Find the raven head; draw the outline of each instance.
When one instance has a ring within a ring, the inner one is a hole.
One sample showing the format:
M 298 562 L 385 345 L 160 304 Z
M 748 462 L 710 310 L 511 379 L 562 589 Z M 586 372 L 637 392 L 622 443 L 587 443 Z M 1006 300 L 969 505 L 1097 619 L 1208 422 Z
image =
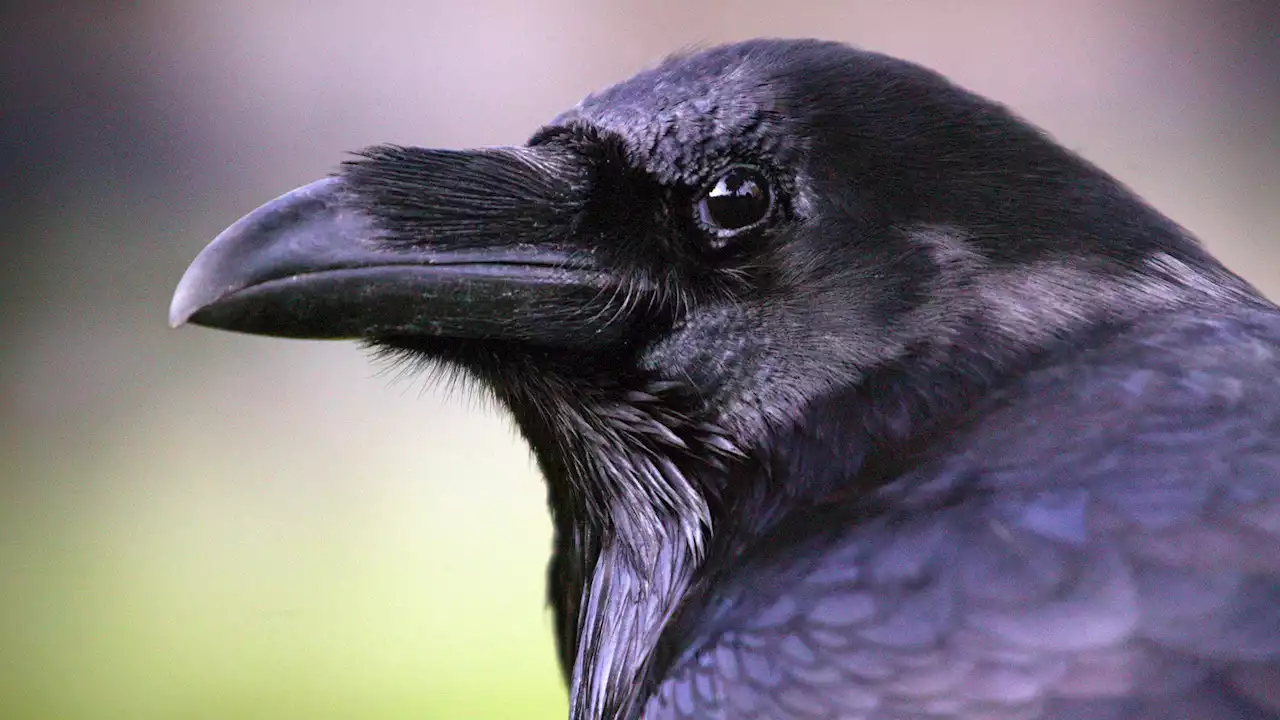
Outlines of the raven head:
M 380 146 L 365 150 L 335 174 L 264 205 L 223 232 L 191 265 L 173 297 L 171 320 L 246 332 L 304 338 L 357 338 L 392 354 L 447 363 L 475 375 L 513 413 L 547 477 L 557 537 L 551 579 L 565 669 L 572 675 L 574 712 L 596 718 L 635 704 L 627 689 L 651 670 L 663 627 L 673 617 L 707 553 L 737 553 L 786 507 L 866 482 L 866 467 L 908 456 L 913 442 L 960 416 L 979 392 L 1036 355 L 1152 308 L 1248 291 L 1182 231 L 1103 173 L 999 107 L 909 63 L 827 42 L 753 41 L 678 57 L 582 101 L 518 147 L 457 151 Z M 832 456 L 817 464 L 780 454 L 798 444 Z M 822 424 L 805 421 L 817 406 L 834 407 Z

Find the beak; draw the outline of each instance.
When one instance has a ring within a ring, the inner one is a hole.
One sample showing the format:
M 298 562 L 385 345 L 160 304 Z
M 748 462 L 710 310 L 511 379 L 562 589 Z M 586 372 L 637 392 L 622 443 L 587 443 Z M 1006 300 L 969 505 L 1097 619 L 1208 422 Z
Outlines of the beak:
M 196 257 L 178 284 L 169 310 L 172 327 L 188 323 L 254 334 L 313 339 L 370 339 L 408 335 L 525 341 L 564 347 L 596 345 L 617 338 L 620 329 L 601 322 L 613 286 L 607 274 L 595 268 L 589 252 L 567 252 L 555 224 L 542 217 L 522 217 L 531 205 L 491 196 L 507 187 L 523 193 L 531 187 L 549 187 L 547 179 L 523 184 L 512 172 L 546 173 L 546 164 L 513 161 L 514 152 L 498 150 L 464 152 L 418 150 L 421 155 L 408 171 L 405 156 L 353 162 L 344 175 L 311 183 L 263 205 L 225 230 Z M 509 152 L 502 162 L 501 183 L 477 182 L 475 177 L 450 177 L 460 172 L 483 173 L 499 152 Z M 418 241 L 398 234 L 403 217 L 412 219 L 408 229 Z M 495 208 L 509 208 L 508 216 L 494 217 Z M 381 204 L 408 197 L 403 207 Z

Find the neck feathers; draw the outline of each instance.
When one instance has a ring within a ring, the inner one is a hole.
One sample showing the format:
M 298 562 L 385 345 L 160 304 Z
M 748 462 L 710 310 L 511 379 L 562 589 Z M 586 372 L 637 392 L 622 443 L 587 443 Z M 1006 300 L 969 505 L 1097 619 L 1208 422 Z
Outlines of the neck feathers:
M 644 382 L 633 388 L 615 387 L 608 392 L 566 387 L 549 388 L 511 404 L 547 478 L 557 541 L 551 569 L 551 599 L 559 628 L 562 663 L 571 680 L 571 717 L 587 719 L 622 717 L 640 698 L 632 697 L 645 674 L 666 624 L 679 607 L 703 559 L 727 466 L 743 453 L 719 427 L 699 420 L 697 405 L 678 382 Z

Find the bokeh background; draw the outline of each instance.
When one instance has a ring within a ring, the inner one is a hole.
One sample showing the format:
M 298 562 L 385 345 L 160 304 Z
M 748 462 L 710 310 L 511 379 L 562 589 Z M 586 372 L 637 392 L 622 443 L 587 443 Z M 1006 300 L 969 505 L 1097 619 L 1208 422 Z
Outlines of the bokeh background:
M 558 718 L 566 713 L 541 586 L 550 539 L 542 483 L 507 420 L 486 403 L 377 369 L 354 345 L 272 340 L 165 325 L 169 294 L 188 261 L 220 230 L 250 208 L 333 168 L 346 151 L 379 141 L 451 147 L 515 143 L 585 93 L 628 76 L 675 49 L 761 35 L 837 38 L 923 62 L 1012 107 L 1123 179 L 1206 241 L 1227 263 L 1273 295 L 1280 295 L 1277 13 L 1271 2 L 1097 1 L 814 2 L 758 0 L 272 2 L 5 3 L 0 12 L 0 645 L 0 718 Z

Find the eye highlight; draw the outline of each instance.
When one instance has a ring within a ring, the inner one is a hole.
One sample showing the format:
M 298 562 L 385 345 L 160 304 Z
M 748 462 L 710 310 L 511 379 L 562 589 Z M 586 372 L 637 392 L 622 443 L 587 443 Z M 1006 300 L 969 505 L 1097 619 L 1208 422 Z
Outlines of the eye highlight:
M 774 199 L 768 176 L 756 169 L 748 166 L 735 166 L 723 172 L 697 202 L 695 208 L 698 222 L 718 240 L 717 247 L 722 247 L 728 239 L 759 226 L 770 216 Z

